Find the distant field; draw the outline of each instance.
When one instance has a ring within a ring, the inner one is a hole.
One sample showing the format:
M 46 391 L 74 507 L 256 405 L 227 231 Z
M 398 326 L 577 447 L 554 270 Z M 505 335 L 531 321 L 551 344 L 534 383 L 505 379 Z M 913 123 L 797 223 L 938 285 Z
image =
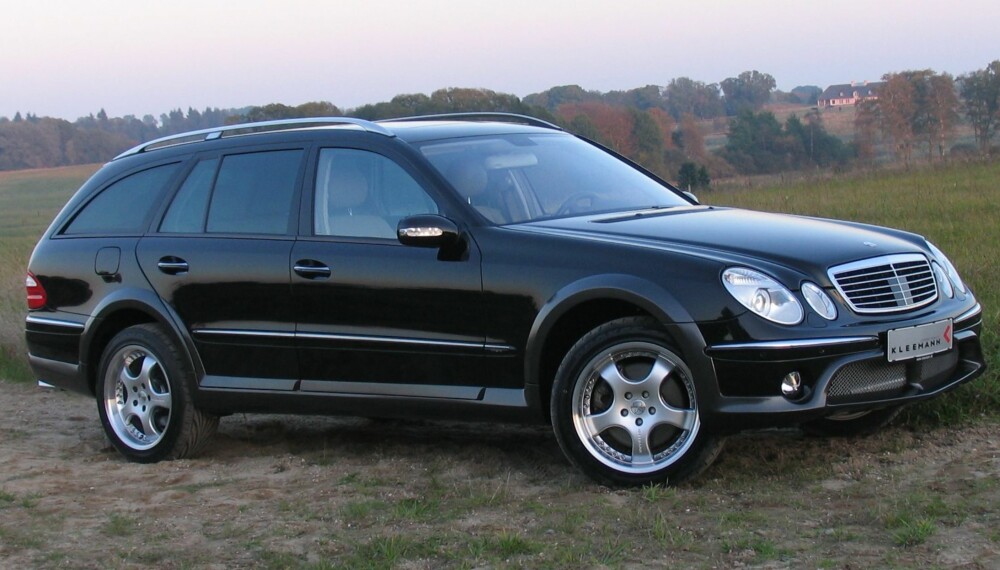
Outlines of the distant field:
M 948 254 L 971 285 L 985 308 L 985 345 L 992 368 L 987 377 L 961 392 L 959 397 L 942 399 L 920 407 L 927 419 L 943 415 L 995 413 L 1000 406 L 1000 344 L 997 333 L 1000 323 L 1000 266 L 996 261 L 1000 252 L 1000 163 L 960 165 L 907 172 L 891 172 L 868 175 L 854 175 L 781 185 L 775 182 L 748 190 L 707 191 L 700 197 L 707 203 L 845 219 L 896 227 L 926 235 Z M 0 378 L 27 381 L 31 379 L 25 363 L 23 335 L 24 299 L 24 272 L 32 247 L 60 207 L 97 167 L 96 165 L 54 169 L 0 173 L 0 369 Z
M 72 194 L 99 166 L 95 164 L 60 168 L 6 172 L 0 172 L 0 378 L 23 380 L 31 379 L 27 368 L 23 335 L 23 318 L 26 312 L 24 283 L 26 267 L 32 248 L 53 217 Z

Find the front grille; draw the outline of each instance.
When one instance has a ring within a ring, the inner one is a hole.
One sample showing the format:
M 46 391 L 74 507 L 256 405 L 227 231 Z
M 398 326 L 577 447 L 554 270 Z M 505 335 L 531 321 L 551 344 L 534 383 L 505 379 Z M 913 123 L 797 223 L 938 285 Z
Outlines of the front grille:
M 827 390 L 828 399 L 832 403 L 853 399 L 863 396 L 890 395 L 895 393 L 907 385 L 906 365 L 902 363 L 888 363 L 883 360 L 865 360 L 849 364 L 838 370 L 832 379 Z
M 902 311 L 917 308 L 933 302 L 937 297 L 937 288 L 930 264 L 923 255 L 915 254 L 885 256 L 846 264 L 830 269 L 829 274 L 834 284 L 851 308 L 858 313 L 881 313 Z

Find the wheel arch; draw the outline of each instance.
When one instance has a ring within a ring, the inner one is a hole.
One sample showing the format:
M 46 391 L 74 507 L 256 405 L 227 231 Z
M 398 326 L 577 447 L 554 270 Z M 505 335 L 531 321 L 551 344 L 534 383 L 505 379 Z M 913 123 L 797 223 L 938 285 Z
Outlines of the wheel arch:
M 540 310 L 529 334 L 525 359 L 525 395 L 530 408 L 542 411 L 545 420 L 549 420 L 549 401 L 556 371 L 569 349 L 590 330 L 617 318 L 632 316 L 649 316 L 661 323 L 683 357 L 691 359 L 703 354 L 704 340 L 690 315 L 671 294 L 659 285 L 635 276 L 611 274 L 589 277 L 573 283 L 558 291 Z
M 161 325 L 180 350 L 191 369 L 196 371 L 196 377 L 200 377 L 200 371 L 190 338 L 176 323 L 180 322 L 159 297 L 152 292 L 140 289 L 122 289 L 105 298 L 88 321 L 82 337 L 80 361 L 91 393 L 96 395 L 96 381 L 101 358 L 106 347 L 119 332 L 131 326 L 149 323 L 153 323 Z

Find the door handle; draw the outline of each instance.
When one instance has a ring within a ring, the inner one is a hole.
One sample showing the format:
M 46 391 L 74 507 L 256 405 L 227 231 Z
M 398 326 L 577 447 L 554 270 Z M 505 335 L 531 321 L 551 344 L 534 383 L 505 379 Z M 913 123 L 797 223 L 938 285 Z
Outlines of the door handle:
M 293 266 L 293 271 L 298 275 L 304 278 L 311 279 L 324 279 L 329 278 L 332 274 L 331 268 L 324 264 L 315 260 L 298 260 Z
M 162 258 L 158 261 L 157 266 L 161 272 L 170 275 L 176 275 L 186 273 L 189 271 L 189 264 L 183 259 L 172 256 L 167 256 Z

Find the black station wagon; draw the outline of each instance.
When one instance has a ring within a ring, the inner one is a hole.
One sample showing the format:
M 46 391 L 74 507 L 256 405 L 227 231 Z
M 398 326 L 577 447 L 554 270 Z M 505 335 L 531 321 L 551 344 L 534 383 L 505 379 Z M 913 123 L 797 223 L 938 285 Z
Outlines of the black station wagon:
M 495 113 L 369 121 L 347 118 L 295 120 L 223 127 L 152 141 L 125 152 L 97 172 L 71 199 L 40 240 L 28 265 L 26 334 L 31 365 L 41 383 L 96 397 L 101 423 L 114 446 L 129 460 L 151 462 L 194 454 L 216 428 L 220 416 L 241 411 L 548 422 L 568 459 L 598 482 L 619 485 L 677 482 L 697 475 L 717 457 L 726 434 L 751 427 L 798 425 L 816 435 L 871 433 L 891 420 L 903 405 L 940 394 L 980 375 L 985 367 L 980 345 L 981 307 L 946 256 L 920 235 L 854 223 L 769 214 L 704 205 L 607 149 L 536 119 Z

